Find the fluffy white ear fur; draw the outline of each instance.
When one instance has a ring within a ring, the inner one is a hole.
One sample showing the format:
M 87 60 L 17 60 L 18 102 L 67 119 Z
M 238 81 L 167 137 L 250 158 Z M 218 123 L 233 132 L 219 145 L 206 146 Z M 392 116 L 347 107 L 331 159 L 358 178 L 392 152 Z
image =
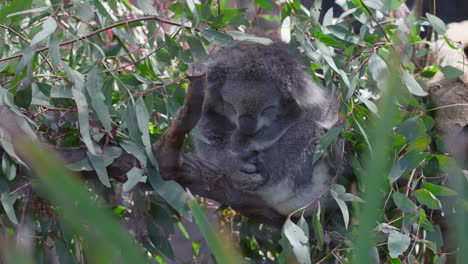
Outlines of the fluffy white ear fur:
M 316 123 L 320 126 L 326 129 L 331 128 L 336 122 L 338 118 L 338 105 L 335 105 L 332 98 L 326 95 L 325 91 L 314 82 L 308 76 L 304 76 L 304 82 L 307 88 L 300 94 L 294 90 L 291 91 L 294 97 L 300 106 L 306 109 L 312 109 L 314 108 L 322 110 L 325 109 L 320 120 Z

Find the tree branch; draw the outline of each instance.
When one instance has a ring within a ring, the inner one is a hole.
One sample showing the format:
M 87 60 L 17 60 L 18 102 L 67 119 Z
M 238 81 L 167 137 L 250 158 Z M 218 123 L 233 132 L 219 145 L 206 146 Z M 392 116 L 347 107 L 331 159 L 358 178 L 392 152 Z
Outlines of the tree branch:
M 119 22 L 109 26 L 103 28 L 92 32 L 84 36 L 74 39 L 73 39 L 60 43 L 59 46 L 65 46 L 81 40 L 86 39 L 93 36 L 113 28 L 124 25 L 138 22 L 150 20 L 154 20 L 164 24 L 167 24 L 177 26 L 183 26 L 179 23 L 178 23 L 162 19 L 156 16 L 147 16 L 145 17 L 137 18 Z M 13 56 L 1 59 L 0 58 L 0 62 L 6 61 L 22 57 L 24 55 L 22 54 L 18 54 Z M 39 53 L 45 51 L 49 49 L 49 47 L 42 47 L 44 48 L 37 49 L 34 53 Z M 190 27 L 185 27 L 185 28 L 190 30 L 192 28 Z M 194 30 L 198 31 L 200 30 L 196 29 Z

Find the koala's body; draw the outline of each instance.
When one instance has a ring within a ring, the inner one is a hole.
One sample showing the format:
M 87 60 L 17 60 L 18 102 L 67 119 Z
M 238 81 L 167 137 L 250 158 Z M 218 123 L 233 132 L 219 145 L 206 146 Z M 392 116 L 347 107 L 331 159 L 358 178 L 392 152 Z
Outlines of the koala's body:
M 219 167 L 235 187 L 257 195 L 279 213 L 286 215 L 314 200 L 328 188 L 333 176 L 325 160 L 320 160 L 313 164 L 312 159 L 318 140 L 337 119 L 337 108 L 331 97 L 326 94 L 323 89 L 316 85 L 291 53 L 286 44 L 275 42 L 269 45 L 247 42 L 240 42 L 232 47 L 223 49 L 208 62 L 208 83 L 201 118 L 196 127 L 209 140 L 209 144 L 198 139 L 195 143 L 197 155 Z

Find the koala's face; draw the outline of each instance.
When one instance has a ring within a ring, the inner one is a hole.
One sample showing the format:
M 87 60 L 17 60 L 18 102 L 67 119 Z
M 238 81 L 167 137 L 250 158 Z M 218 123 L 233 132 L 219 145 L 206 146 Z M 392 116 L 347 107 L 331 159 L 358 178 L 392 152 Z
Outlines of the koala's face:
M 281 112 L 281 93 L 272 82 L 256 81 L 231 81 L 225 83 L 221 90 L 221 100 L 224 102 L 219 102 L 222 112 L 236 127 L 238 132 L 247 136 L 254 135 L 260 131 L 264 130 L 271 129 Z

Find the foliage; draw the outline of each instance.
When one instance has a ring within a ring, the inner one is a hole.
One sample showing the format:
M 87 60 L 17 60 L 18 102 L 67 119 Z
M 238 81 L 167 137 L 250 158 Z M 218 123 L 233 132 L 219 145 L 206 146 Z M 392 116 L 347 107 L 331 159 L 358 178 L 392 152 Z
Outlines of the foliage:
M 133 248 L 156 263 L 177 260 L 168 238 L 174 231 L 173 225 L 193 215 L 208 240 L 216 258 L 235 258 L 233 251 L 225 251 L 205 220 L 197 203 L 185 201 L 185 192 L 176 182 L 164 182 L 158 174 L 157 163 L 150 146 L 159 139 L 183 102 L 188 81 L 183 74 L 190 62 L 206 60 L 217 49 L 244 39 L 268 44 L 268 39 L 252 36 L 238 29 L 253 27 L 258 19 L 249 17 L 246 9 L 229 9 L 227 1 L 184 1 L 116 0 L 104 1 L 15 0 L 0 3 L 0 106 L 8 107 L 37 140 L 59 148 L 85 146 L 87 150 L 83 159 L 67 165 L 70 170 L 95 172 L 98 176 L 85 178 L 86 190 L 74 181 L 67 182 L 68 175 L 46 159 L 33 146 L 27 156 L 37 164 L 28 171 L 19 150 L 12 147 L 12 140 L 0 129 L 1 186 L 0 228 L 4 241 L 23 238 L 27 231 L 33 238 L 30 248 L 11 249 L 11 259 L 24 259 L 16 250 L 30 250 L 35 262 L 49 262 L 54 254 L 65 263 L 109 262 L 119 257 L 117 248 L 126 246 L 129 258 Z M 255 0 L 259 17 L 280 24 L 280 37 L 289 43 L 292 50 L 303 57 L 312 77 L 340 99 L 340 124 L 321 139 L 318 155 L 323 155 L 339 134 L 350 146 L 348 161 L 356 178 L 352 183 L 341 180 L 329 190 L 339 206 L 335 209 L 318 207 L 311 218 L 288 218 L 281 232 L 253 222 L 222 206 L 217 209 L 223 231 L 236 239 L 245 257 L 253 262 L 270 260 L 281 263 L 327 263 L 335 260 L 341 263 L 416 263 L 442 263 L 458 250 L 460 260 L 468 250 L 462 238 L 466 231 L 467 180 L 445 153 L 442 139 L 436 134 L 424 82 L 440 70 L 449 80 L 463 74 L 460 70 L 428 59 L 429 45 L 419 36 L 422 26 L 433 27 L 435 35 L 443 37 L 447 26 L 434 15 L 397 17 L 395 10 L 405 1 L 393 0 L 342 1 L 346 12 L 335 18 L 332 10 L 323 10 L 324 18 L 319 20 L 321 1 L 315 1 L 311 9 L 305 9 L 298 0 L 282 1 L 279 16 L 263 14 L 262 9 L 270 10 L 279 3 L 268 0 Z M 124 183 L 112 179 L 105 168 L 122 155 L 116 144 L 137 158 L 141 165 L 130 170 Z M 129 236 L 115 225 L 115 220 L 120 221 L 135 239 L 135 245 L 126 245 L 121 238 Z M 447 221 L 457 221 L 453 234 L 448 239 Z M 149 181 L 153 190 L 140 189 L 138 183 Z M 448 46 L 460 49 L 446 38 Z M 92 235 L 94 228 L 103 232 Z M 99 215 L 97 205 L 105 214 Z

